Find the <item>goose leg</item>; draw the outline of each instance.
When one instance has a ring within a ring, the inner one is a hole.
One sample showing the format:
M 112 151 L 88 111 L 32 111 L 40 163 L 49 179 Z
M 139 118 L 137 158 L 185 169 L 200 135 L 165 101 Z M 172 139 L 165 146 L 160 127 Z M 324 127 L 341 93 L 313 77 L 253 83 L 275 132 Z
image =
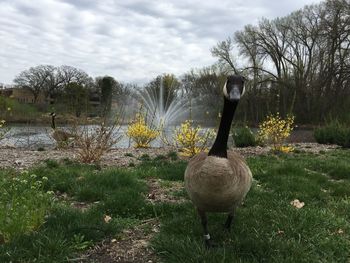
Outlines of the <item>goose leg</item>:
M 226 230 L 230 231 L 232 222 L 233 222 L 234 216 L 234 209 L 233 211 L 229 213 L 226 221 L 224 225 L 224 226 Z
M 204 240 L 206 248 L 210 248 L 212 246 L 210 236 L 208 231 L 207 222 L 207 217 L 205 212 L 201 210 L 198 209 L 198 213 L 200 217 L 202 226 L 203 227 L 204 235 Z

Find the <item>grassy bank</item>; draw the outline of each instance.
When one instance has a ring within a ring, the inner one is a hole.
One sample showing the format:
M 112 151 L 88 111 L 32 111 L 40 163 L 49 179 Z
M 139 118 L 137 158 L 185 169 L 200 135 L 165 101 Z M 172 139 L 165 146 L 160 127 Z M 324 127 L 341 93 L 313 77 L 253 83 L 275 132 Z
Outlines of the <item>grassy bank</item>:
M 350 150 L 338 150 L 326 153 L 316 154 L 299 153 L 277 156 L 270 155 L 251 158 L 248 161 L 255 179 L 253 187 L 248 195 L 244 206 L 238 210 L 235 223 L 231 233 L 224 233 L 222 226 L 226 215 L 214 214 L 209 215 L 209 229 L 219 247 L 215 249 L 205 250 L 202 243 L 201 225 L 190 202 L 149 202 L 147 196 L 149 192 L 148 181 L 161 178 L 163 188 L 170 188 L 174 183 L 181 184 L 186 163 L 161 156 L 153 160 L 145 158 L 140 166 L 121 169 L 117 168 L 102 170 L 97 166 L 80 165 L 67 160 L 61 163 L 50 161 L 39 167 L 34 168 L 25 175 L 10 171 L 1 171 L 1 192 L 8 188 L 8 182 L 23 175 L 34 179 L 40 178 L 41 185 L 34 191 L 43 194 L 36 197 L 29 191 L 11 192 L 13 196 L 27 194 L 35 199 L 41 196 L 50 202 L 41 208 L 42 219 L 32 220 L 28 219 L 31 223 L 23 223 L 26 219 L 20 220 L 20 216 L 10 218 L 0 214 L 2 239 L 0 247 L 0 262 L 63 262 L 79 257 L 87 248 L 98 242 L 107 238 L 119 238 L 123 230 L 144 227 L 145 220 L 156 218 L 160 221 L 160 230 L 150 242 L 161 262 L 348 262 L 350 258 L 350 175 Z M 289 203 L 297 198 L 306 205 L 299 209 Z M 177 189 L 172 195 L 187 199 L 185 192 Z M 18 205 L 17 209 L 25 211 L 31 203 L 35 204 L 38 200 L 27 201 L 25 208 Z M 24 227 L 13 228 L 17 221 Z M 46 194 L 53 190 L 54 196 Z M 2 204 L 7 200 L 1 197 Z M 12 235 L 5 235 L 10 231 Z

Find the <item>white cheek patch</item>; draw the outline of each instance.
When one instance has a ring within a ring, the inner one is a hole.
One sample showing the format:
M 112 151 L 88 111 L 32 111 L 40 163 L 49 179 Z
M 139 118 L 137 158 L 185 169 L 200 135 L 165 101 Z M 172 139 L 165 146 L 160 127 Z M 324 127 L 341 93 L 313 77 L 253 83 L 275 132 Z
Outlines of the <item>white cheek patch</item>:
M 227 86 L 227 81 L 226 81 L 223 88 L 223 93 L 226 98 L 230 98 L 228 97 Z

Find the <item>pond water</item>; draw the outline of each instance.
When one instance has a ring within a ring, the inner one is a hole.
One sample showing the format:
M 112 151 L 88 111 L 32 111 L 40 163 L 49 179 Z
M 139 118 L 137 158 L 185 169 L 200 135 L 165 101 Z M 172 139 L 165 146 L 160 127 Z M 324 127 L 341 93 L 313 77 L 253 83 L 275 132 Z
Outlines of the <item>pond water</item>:
M 51 127 L 43 126 L 12 125 L 8 131 L 0 142 L 0 147 L 22 148 L 36 150 L 41 147 L 47 149 L 52 149 L 56 147 L 56 142 L 51 135 L 53 131 Z M 113 134 L 113 138 L 122 137 L 113 147 L 118 148 L 127 148 L 132 146 L 132 141 L 126 136 L 127 126 L 123 125 L 117 130 Z M 167 128 L 165 132 L 168 139 L 171 140 L 175 127 L 176 126 L 172 126 Z M 161 139 L 155 139 L 151 144 L 152 147 L 160 147 L 165 146 Z M 92 125 L 88 126 L 83 126 L 84 129 L 89 129 L 87 130 L 92 131 L 98 126 Z M 58 129 L 65 130 L 69 131 L 69 127 L 58 127 Z
M 47 149 L 52 149 L 56 147 L 56 142 L 51 135 L 53 131 L 51 127 L 43 126 L 17 125 L 12 125 L 8 131 L 0 142 L 0 147 L 22 148 L 36 150 L 41 147 Z M 288 141 L 296 143 L 303 142 L 315 142 L 312 130 L 297 129 L 293 131 Z M 122 137 L 113 147 L 118 148 L 127 148 L 132 146 L 132 143 L 126 135 L 127 126 L 123 125 L 118 130 L 114 132 L 113 137 L 115 138 Z M 171 126 L 166 129 L 166 135 L 169 141 L 173 136 L 175 126 Z M 160 147 L 165 146 L 161 139 L 157 139 L 151 143 L 151 147 Z M 92 125 L 88 126 L 82 126 L 92 131 L 98 126 Z M 230 136 L 228 144 L 232 147 L 233 143 L 232 136 Z M 69 127 L 60 127 L 58 129 L 69 130 Z M 206 127 L 205 130 L 214 127 Z M 251 129 L 255 132 L 256 132 L 256 129 Z

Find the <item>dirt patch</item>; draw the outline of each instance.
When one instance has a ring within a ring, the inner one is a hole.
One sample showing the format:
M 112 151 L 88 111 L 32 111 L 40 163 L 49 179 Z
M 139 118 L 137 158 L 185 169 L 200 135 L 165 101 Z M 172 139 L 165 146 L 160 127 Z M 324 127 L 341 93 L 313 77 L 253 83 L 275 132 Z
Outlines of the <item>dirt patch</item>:
M 0 148 L 0 168 L 13 168 L 17 170 L 24 170 L 29 168 L 48 159 L 57 160 L 67 159 L 72 160 L 76 159 L 76 154 L 73 149 L 52 150 L 38 151 L 10 148 Z M 136 165 L 142 161 L 140 160 L 144 157 L 154 158 L 160 155 L 166 155 L 175 149 L 165 147 L 167 148 L 158 148 L 136 149 L 132 148 L 118 149 L 113 149 L 105 154 L 102 158 L 100 164 L 103 166 L 112 166 L 127 167 L 131 165 Z
M 316 153 L 325 152 L 339 148 L 341 148 L 337 145 L 327 145 L 315 143 L 290 143 L 292 144 L 288 144 L 293 147 L 296 151 L 310 153 Z M 271 147 L 265 146 L 267 147 L 256 146 L 256 147 L 234 148 L 232 149 L 235 151 L 240 154 L 245 158 L 258 155 L 265 155 L 270 153 L 271 151 Z
M 126 230 L 118 237 L 103 241 L 89 250 L 80 258 L 78 262 L 101 262 L 105 263 L 120 262 L 129 263 L 127 262 L 142 263 L 147 263 L 158 262 L 156 255 L 154 251 L 149 244 L 155 233 L 159 232 L 159 221 L 155 219 L 151 219 L 146 221 L 141 225 L 132 229 Z M 144 225 L 147 225 L 146 231 Z
M 159 179 L 151 179 L 146 181 L 149 188 L 149 193 L 148 191 L 147 199 L 152 202 L 160 202 L 177 203 L 181 203 L 186 201 L 185 197 L 183 196 L 184 186 L 183 182 L 173 181 L 166 181 Z
M 56 197 L 59 201 L 67 204 L 74 208 L 84 211 L 88 210 L 94 204 L 100 203 L 98 202 L 91 203 L 87 202 L 81 202 L 77 201 L 66 193 L 63 193 L 58 191 L 56 192 L 55 193 L 55 199 Z
M 73 149 L 37 151 L 19 149 L 7 148 L 0 148 L 0 168 L 14 168 L 17 170 L 25 170 L 47 159 L 58 160 L 64 159 L 66 158 L 72 160 L 76 158 L 76 155 Z M 161 155 L 165 156 L 170 152 L 175 151 L 175 148 L 164 147 L 166 148 L 159 148 L 137 149 L 132 148 L 118 149 L 114 149 L 104 155 L 100 163 L 103 166 L 114 166 L 125 167 L 137 165 L 141 162 L 143 157 L 154 158 Z M 327 151 L 339 148 L 337 145 L 325 145 L 314 143 L 298 143 L 296 144 L 291 144 L 296 150 L 314 153 L 318 153 L 321 151 Z M 245 157 L 248 157 L 257 155 L 268 154 L 272 148 L 269 147 L 258 147 L 234 148 L 232 149 Z M 188 160 L 189 158 L 179 156 L 181 159 Z

